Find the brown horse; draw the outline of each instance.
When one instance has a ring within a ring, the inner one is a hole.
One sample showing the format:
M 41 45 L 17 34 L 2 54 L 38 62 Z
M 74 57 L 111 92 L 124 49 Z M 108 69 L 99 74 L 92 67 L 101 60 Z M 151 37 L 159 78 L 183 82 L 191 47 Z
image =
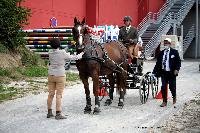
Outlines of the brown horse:
M 90 113 L 91 111 L 91 102 L 88 78 L 91 77 L 93 81 L 93 93 L 95 97 L 95 107 L 93 113 L 99 113 L 100 111 L 100 103 L 98 95 L 99 81 L 99 76 L 102 75 L 107 75 L 111 87 L 109 95 L 110 99 L 107 99 L 105 104 L 108 105 L 112 104 L 114 88 L 114 83 L 115 81 L 117 85 L 117 89 L 120 95 L 118 106 L 123 107 L 124 95 L 126 91 L 126 87 L 127 69 L 127 53 L 128 53 L 126 48 L 122 43 L 114 41 L 108 43 L 100 44 L 96 42 L 91 39 L 91 35 L 92 34 L 88 33 L 88 28 L 85 24 L 85 19 L 81 22 L 75 18 L 74 19 L 73 36 L 76 43 L 76 47 L 77 53 L 84 51 L 84 54 L 82 59 L 77 61 L 76 64 L 77 68 L 79 72 L 80 79 L 81 79 L 84 85 L 86 97 L 86 106 L 84 110 L 84 113 Z M 116 82 L 113 74 L 113 73 L 116 73 Z

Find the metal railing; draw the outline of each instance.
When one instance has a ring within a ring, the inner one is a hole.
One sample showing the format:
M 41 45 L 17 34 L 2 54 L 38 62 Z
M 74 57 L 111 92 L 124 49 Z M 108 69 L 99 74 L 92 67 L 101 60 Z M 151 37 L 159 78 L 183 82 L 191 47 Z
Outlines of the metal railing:
M 149 12 L 146 16 L 140 23 L 137 28 L 138 30 L 138 34 L 141 35 L 142 35 L 151 23 L 160 23 L 160 22 L 168 11 L 174 4 L 176 1 L 179 1 L 177 0 L 167 0 L 165 4 L 160 9 L 158 13 Z
M 195 36 L 195 24 L 193 24 L 189 30 L 183 41 L 183 55 L 185 53 L 187 49 L 190 45 Z
M 147 44 L 145 48 L 145 57 L 147 57 L 147 58 L 151 56 L 159 44 L 160 42 L 161 36 L 166 34 L 169 30 L 171 28 L 171 24 L 173 23 L 180 24 L 186 16 L 189 11 L 192 7 L 195 2 L 195 0 L 188 0 L 186 1 L 185 1 L 183 5 L 179 11 L 180 12 L 176 13 L 170 12 L 160 26 L 149 42 Z
M 140 35 L 142 35 L 147 28 L 152 22 L 153 24 L 154 19 L 153 21 L 153 15 L 154 13 L 153 12 L 149 12 L 146 16 L 140 23 L 137 28 L 139 36 Z
M 147 58 L 151 56 L 154 51 L 157 47 L 158 46 L 158 42 L 160 42 L 161 35 L 164 35 L 162 34 L 166 32 L 171 28 L 172 14 L 173 13 L 169 13 L 165 19 L 165 20 L 160 26 L 149 42 L 147 44 L 145 47 L 145 57 Z
M 194 4 L 195 2 L 195 0 L 187 0 L 181 8 L 178 13 L 175 14 L 175 17 L 177 21 L 177 24 L 180 25 L 190 10 Z

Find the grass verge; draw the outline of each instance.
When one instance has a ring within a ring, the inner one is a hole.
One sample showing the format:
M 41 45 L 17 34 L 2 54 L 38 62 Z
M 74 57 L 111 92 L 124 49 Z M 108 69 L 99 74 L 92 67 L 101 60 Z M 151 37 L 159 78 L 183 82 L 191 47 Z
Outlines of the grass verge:
M 30 67 L 10 68 L 0 68 L 0 102 L 13 99 L 20 97 L 22 97 L 29 93 L 35 94 L 39 94 L 41 92 L 46 92 L 47 90 L 47 84 L 48 68 L 46 67 L 36 66 L 32 66 Z M 76 73 L 67 72 L 66 75 L 66 85 L 72 85 L 77 82 L 74 81 L 80 80 L 79 79 L 79 75 Z M 16 82 L 17 84 L 22 80 L 29 84 L 26 87 L 22 85 L 23 86 L 18 87 L 18 85 L 14 85 L 14 87 L 8 87 L 4 84 L 9 84 L 10 81 L 18 81 Z

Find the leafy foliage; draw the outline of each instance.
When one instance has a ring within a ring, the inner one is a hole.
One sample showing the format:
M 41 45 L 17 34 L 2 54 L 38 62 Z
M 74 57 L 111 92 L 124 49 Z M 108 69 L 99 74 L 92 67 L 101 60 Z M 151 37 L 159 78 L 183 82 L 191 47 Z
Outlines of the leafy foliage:
M 48 68 L 46 67 L 36 66 L 32 66 L 30 67 L 25 67 L 24 69 L 20 68 L 22 69 L 18 68 L 17 71 L 19 72 L 23 75 L 29 77 L 47 77 L 48 72 Z
M 20 6 L 18 6 L 21 1 L 22 3 L 22 0 L 0 0 L 0 33 L 1 31 L 0 38 L 0 43 L 12 50 L 14 50 L 19 46 L 24 44 L 25 42 L 26 41 L 22 38 L 26 35 L 22 32 L 19 31 L 24 27 L 22 26 L 27 24 L 28 17 L 30 16 L 30 9 L 25 8 Z

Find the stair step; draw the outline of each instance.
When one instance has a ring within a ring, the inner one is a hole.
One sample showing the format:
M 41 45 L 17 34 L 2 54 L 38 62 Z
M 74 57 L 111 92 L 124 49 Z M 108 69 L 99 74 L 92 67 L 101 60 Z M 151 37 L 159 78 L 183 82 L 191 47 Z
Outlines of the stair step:
M 147 28 L 145 32 L 141 35 L 141 37 L 143 41 L 143 46 L 145 47 L 149 42 L 152 38 L 153 36 L 159 28 L 163 22 L 165 22 L 168 15 L 168 14 L 173 12 L 174 13 L 178 13 L 179 11 L 186 1 L 189 1 L 187 0 L 176 0 L 175 4 L 168 10 L 166 14 L 163 14 L 162 18 L 163 18 L 159 24 L 150 24 Z M 167 31 L 170 32 L 170 31 L 171 30 Z M 174 17 L 173 15 L 172 18 Z M 185 37 L 185 32 L 184 35 Z M 148 48 L 149 50 L 149 47 Z

